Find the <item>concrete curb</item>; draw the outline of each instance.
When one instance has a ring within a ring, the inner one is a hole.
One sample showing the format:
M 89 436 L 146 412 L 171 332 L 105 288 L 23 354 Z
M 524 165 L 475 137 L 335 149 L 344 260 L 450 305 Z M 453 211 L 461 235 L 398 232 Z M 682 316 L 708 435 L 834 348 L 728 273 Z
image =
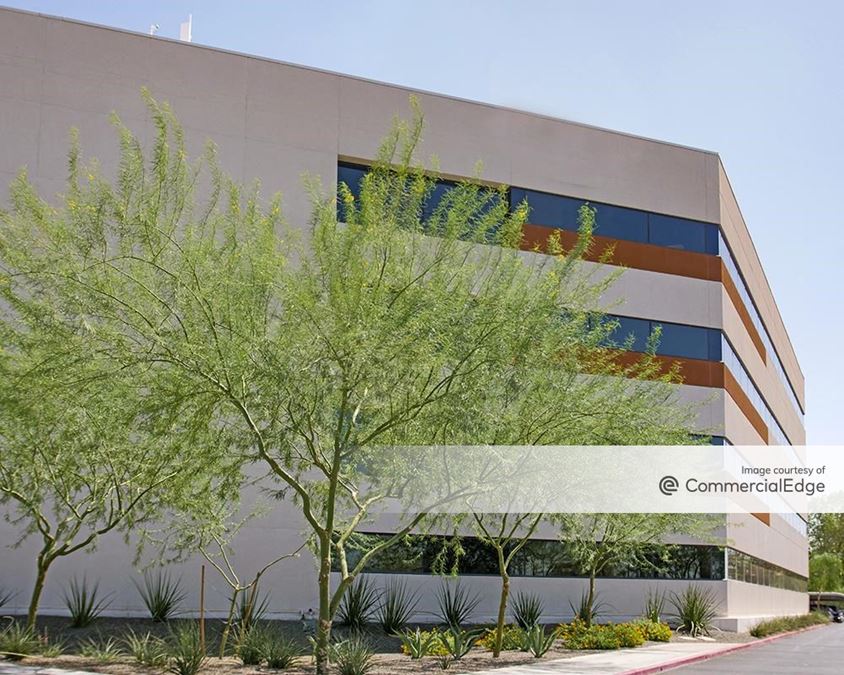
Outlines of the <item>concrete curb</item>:
M 825 627 L 831 624 L 819 624 L 813 626 L 777 634 L 751 642 L 735 644 L 713 652 L 683 657 L 651 666 L 622 671 L 617 675 L 649 675 L 664 672 L 682 666 L 700 662 L 750 648 L 761 646 L 780 639 Z

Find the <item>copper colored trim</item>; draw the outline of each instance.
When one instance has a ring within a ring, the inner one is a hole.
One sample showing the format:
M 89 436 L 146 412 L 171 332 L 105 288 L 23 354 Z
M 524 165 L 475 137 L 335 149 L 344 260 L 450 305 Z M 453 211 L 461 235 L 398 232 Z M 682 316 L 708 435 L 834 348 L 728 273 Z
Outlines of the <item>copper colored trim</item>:
M 610 264 L 651 271 L 712 281 L 721 281 L 721 261 L 717 256 L 668 248 L 646 243 L 632 242 L 600 236 L 593 236 L 591 246 L 584 256 L 587 261 L 599 262 L 608 250 L 613 251 L 606 262 Z M 523 228 L 523 236 L 522 249 L 544 251 L 550 234 L 555 231 L 559 233 L 561 244 L 566 248 L 572 248 L 578 240 L 578 233 L 539 225 L 525 224 Z
M 768 428 L 761 416 L 729 370 L 724 365 L 725 389 L 731 396 L 745 416 L 767 445 L 770 441 Z
M 620 240 L 594 235 L 592 245 L 584 256 L 586 260 L 597 262 L 608 249 L 612 249 L 612 255 L 606 263 L 638 269 L 712 281 L 717 281 L 722 283 L 763 362 L 767 363 L 765 346 L 735 285 L 722 260 L 717 256 L 668 248 L 654 245 Z M 526 250 L 544 250 L 548 236 L 556 229 L 540 225 L 526 224 L 523 229 L 524 235 L 522 248 Z M 571 248 L 577 241 L 577 233 L 564 230 L 555 230 L 559 232 L 561 244 L 566 248 Z
M 721 281 L 754 345 L 759 353 L 764 363 L 767 363 L 766 350 L 764 344 L 738 291 L 732 278 L 722 260 L 721 263 Z
M 770 527 L 771 519 L 770 513 L 751 513 L 751 515 L 766 525 Z

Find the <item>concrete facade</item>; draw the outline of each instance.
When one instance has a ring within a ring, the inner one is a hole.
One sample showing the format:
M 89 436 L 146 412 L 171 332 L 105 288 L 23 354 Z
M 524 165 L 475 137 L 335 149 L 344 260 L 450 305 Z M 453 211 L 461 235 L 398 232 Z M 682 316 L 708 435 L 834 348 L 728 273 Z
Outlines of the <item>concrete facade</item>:
M 145 85 L 157 99 L 169 101 L 184 127 L 190 153 L 198 154 L 209 137 L 217 144 L 221 165 L 237 180 L 261 179 L 266 194 L 284 189 L 284 209 L 289 222 L 306 226 L 310 207 L 300 177 L 304 172 L 320 176 L 327 187 L 336 181 L 338 160 L 371 161 L 394 115 L 408 112 L 408 89 L 209 48 L 0 8 L 0 184 L 7 185 L 23 166 L 44 195 L 63 192 L 69 129 L 77 126 L 85 156 L 98 158 L 106 174 L 116 169 L 118 143 L 109 119 L 113 111 L 144 141 L 152 134 L 140 90 Z M 721 161 L 716 154 L 499 107 L 417 92 L 427 122 L 422 154 L 436 153 L 445 175 L 472 176 L 477 160 L 484 162 L 484 180 L 717 224 L 730 248 L 799 403 L 804 406 L 803 375 Z M 805 443 L 804 427 L 769 353 L 762 354 L 747 329 L 746 309 L 727 292 L 723 281 L 630 267 L 604 299 L 622 315 L 722 329 L 792 445 Z M 95 553 L 58 563 L 44 595 L 44 611 L 59 613 L 64 580 L 95 564 L 102 589 L 122 589 L 110 607 L 113 612 L 139 612 L 143 605 L 127 580 L 133 567 L 132 552 L 118 536 L 108 535 Z M 751 516 L 728 518 L 727 535 L 736 549 L 805 577 L 808 570 L 806 535 L 775 514 L 769 524 Z M 746 404 L 727 389 L 688 384 L 681 394 L 689 400 L 706 400 L 699 421 L 701 431 L 725 436 L 734 444 L 766 444 L 773 440 L 749 420 Z M 742 617 L 797 613 L 808 609 L 806 594 L 738 581 L 709 582 L 720 596 L 723 616 Z M 290 617 L 315 604 L 313 563 L 307 555 L 272 570 L 266 582 L 274 588 L 272 612 Z M 278 554 L 280 546 L 295 549 L 303 527 L 292 512 L 251 524 L 243 533 L 238 549 L 249 551 L 247 567 Z M 613 616 L 637 616 L 647 587 L 679 588 L 686 582 L 607 579 L 598 584 L 613 601 Z M 0 584 L 28 589 L 33 551 L 31 541 L 15 551 L 4 546 L 16 536 L 5 522 L 0 527 Z M 582 579 L 514 579 L 514 588 L 535 590 L 553 600 L 553 619 L 565 618 L 569 600 L 581 596 Z M 212 580 L 211 611 L 222 612 L 226 598 L 222 585 Z M 190 560 L 180 570 L 193 587 L 200 561 Z M 440 582 L 421 575 L 410 580 L 428 590 Z M 478 613 L 493 616 L 495 597 L 486 597 Z M 488 588 L 496 579 L 470 578 L 470 583 Z

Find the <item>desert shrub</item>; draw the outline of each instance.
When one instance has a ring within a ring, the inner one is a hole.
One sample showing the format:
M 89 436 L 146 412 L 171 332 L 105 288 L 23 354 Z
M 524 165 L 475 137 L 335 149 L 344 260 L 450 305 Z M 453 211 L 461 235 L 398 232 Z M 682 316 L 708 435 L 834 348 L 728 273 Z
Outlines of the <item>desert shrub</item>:
M 195 675 L 203 668 L 207 658 L 200 636 L 198 625 L 194 622 L 179 625 L 172 631 L 168 649 L 170 658 L 168 668 L 168 672 L 174 675 Z
M 281 670 L 291 667 L 302 653 L 301 649 L 295 640 L 278 632 L 272 631 L 268 631 L 263 644 L 263 655 L 267 668 L 277 670 Z
M 109 604 L 108 598 L 98 598 L 99 590 L 98 582 L 89 588 L 87 580 L 84 576 L 81 582 L 75 578 L 71 579 L 68 588 L 64 593 L 64 601 L 71 618 L 71 627 L 76 628 L 85 627 L 93 623 L 96 619 Z
M 557 637 L 555 633 L 546 634 L 544 628 L 540 625 L 536 625 L 524 634 L 523 645 L 523 649 L 537 658 L 544 656 L 553 645 Z
M 21 660 L 25 657 L 38 653 L 41 646 L 41 642 L 38 635 L 32 629 L 26 628 L 24 624 L 12 621 L 0 631 L 0 654 L 4 655 L 6 659 L 14 661 Z
M 374 585 L 367 577 L 361 576 L 347 588 L 338 611 L 337 617 L 340 625 L 347 626 L 354 630 L 362 630 L 371 617 L 378 603 L 378 594 Z
M 422 631 L 418 627 L 413 631 L 406 630 L 400 635 L 401 643 L 401 651 L 413 659 L 419 659 L 431 654 L 439 655 L 438 652 L 447 653 L 442 647 L 439 640 L 439 632 L 436 628 L 431 631 Z
M 808 614 L 802 615 L 779 617 L 761 622 L 750 630 L 750 634 L 755 637 L 760 638 L 779 633 L 796 630 L 814 625 L 829 623 L 830 619 L 826 613 L 818 612 L 813 612 Z
M 127 650 L 138 663 L 150 667 L 161 667 L 167 664 L 167 644 L 161 639 L 152 635 L 150 632 L 140 633 L 131 630 L 124 636 L 123 641 Z
M 155 576 L 144 572 L 142 584 L 133 579 L 135 585 L 154 622 L 165 622 L 174 615 L 178 606 L 186 595 L 182 590 L 180 581 L 172 579 L 168 572 L 159 571 Z
M 413 614 L 420 600 L 416 593 L 408 591 L 406 581 L 398 579 L 392 579 L 386 587 L 376 612 L 377 620 L 385 633 L 389 635 L 396 634 L 403 630 Z
M 91 658 L 101 663 L 108 663 L 117 660 L 123 653 L 117 640 L 113 637 L 109 637 L 97 636 L 81 642 L 79 646 L 79 651 L 80 655 L 87 658 Z
M 266 646 L 269 638 L 268 631 L 262 624 L 255 624 L 243 631 L 243 634 L 239 636 L 237 648 L 237 655 L 243 665 L 250 666 L 255 666 L 259 665 L 263 662 Z
M 660 592 L 655 590 L 649 589 L 646 596 L 642 615 L 644 619 L 648 620 L 655 623 L 661 623 L 666 601 L 666 596 L 665 592 Z
M 481 636 L 483 629 L 464 630 L 459 628 L 451 627 L 448 631 L 440 633 L 439 638 L 441 645 L 452 658 L 454 660 L 460 660 L 471 650 L 476 642 Z
M 370 645 L 357 635 L 349 639 L 335 644 L 332 649 L 332 659 L 340 675 L 367 675 L 374 667 L 374 653 Z
M 526 631 L 539 624 L 544 607 L 542 600 L 537 594 L 520 592 L 511 599 L 511 608 L 516 625 Z
M 645 638 L 642 628 L 635 623 L 605 624 L 595 624 L 587 627 L 584 621 L 576 620 L 569 624 L 564 624 L 558 627 L 557 634 L 563 641 L 564 646 L 568 649 L 613 649 L 637 647 L 645 643 Z
M 504 651 L 510 651 L 523 650 L 524 646 L 526 631 L 519 626 L 509 625 L 504 627 L 501 649 Z M 486 630 L 478 640 L 478 644 L 489 651 L 494 651 L 496 632 L 496 628 L 494 627 Z
M 685 632 L 694 637 L 700 634 L 709 634 L 714 620 L 717 615 L 718 601 L 713 591 L 696 585 L 690 585 L 680 594 L 673 593 L 670 600 L 675 609 L 675 616 L 679 622 L 678 630 Z
M 437 614 L 443 624 L 451 628 L 459 629 L 463 624 L 467 623 L 480 601 L 480 596 L 476 593 L 471 593 L 458 582 L 452 583 L 443 581 L 437 594 Z
M 645 641 L 666 642 L 670 641 L 672 635 L 672 631 L 667 623 L 652 621 L 648 619 L 642 619 L 636 623 L 642 632 Z

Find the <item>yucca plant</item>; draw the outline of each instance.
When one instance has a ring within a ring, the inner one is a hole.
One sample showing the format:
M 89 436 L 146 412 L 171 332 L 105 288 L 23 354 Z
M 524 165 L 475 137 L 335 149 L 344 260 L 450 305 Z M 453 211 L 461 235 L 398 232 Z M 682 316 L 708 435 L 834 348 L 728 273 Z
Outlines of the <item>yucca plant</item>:
M 302 653 L 302 651 L 295 639 L 284 635 L 278 632 L 270 631 L 267 635 L 263 647 L 263 654 L 267 668 L 277 670 L 285 669 L 291 667 Z
M 177 625 L 172 631 L 168 649 L 170 658 L 168 668 L 168 672 L 174 675 L 195 675 L 203 668 L 207 658 L 201 638 L 198 625 L 194 622 Z
M 405 580 L 391 579 L 385 589 L 377 610 L 377 620 L 385 633 L 389 635 L 397 634 L 404 629 L 412 616 L 419 602 L 419 597 L 417 593 L 409 591 Z
M 0 608 L 8 604 L 18 593 L 0 587 Z
M 665 592 L 661 592 L 651 589 L 649 589 L 646 595 L 642 616 L 649 621 L 656 623 L 661 623 L 666 601 L 666 596 Z
M 461 586 L 460 582 L 452 584 L 443 581 L 437 595 L 437 614 L 442 623 L 453 629 L 459 629 L 463 624 L 467 623 L 480 601 L 480 596 L 476 593 L 471 593 Z
M 570 602 L 570 607 L 575 619 L 582 621 L 588 628 L 601 614 L 605 603 L 599 600 L 597 592 L 590 600 L 589 592 L 584 591 L 577 606 Z
M 539 595 L 531 593 L 519 592 L 511 600 L 511 608 L 515 622 L 523 630 L 528 631 L 539 624 L 544 608 L 544 604 Z
M 524 641 L 523 651 L 529 652 L 536 658 L 540 658 L 546 654 L 553 645 L 557 637 L 554 631 L 546 635 L 544 628 L 539 625 L 534 625 L 530 630 L 526 631 Z
M 114 661 L 120 657 L 123 653 L 117 640 L 113 637 L 107 637 L 99 636 L 94 638 L 90 638 L 81 642 L 79 646 L 79 651 L 80 655 L 87 658 L 91 658 L 101 663 L 108 663 Z
M 181 581 L 172 579 L 169 573 L 159 570 L 155 576 L 145 572 L 143 576 L 143 583 L 139 583 L 135 578 L 133 582 L 137 589 L 154 622 L 165 622 L 175 614 L 179 604 L 184 599 L 185 593 L 181 590 Z
M 675 609 L 675 616 L 679 622 L 678 630 L 683 631 L 694 637 L 703 634 L 709 635 L 714 620 L 717 615 L 719 602 L 716 596 L 712 590 L 695 585 L 690 585 L 680 594 L 672 593 L 671 602 Z
M 361 630 L 370 619 L 378 603 L 378 594 L 374 585 L 367 577 L 361 576 L 346 590 L 338 612 L 338 623 L 357 631 Z
M 97 583 L 90 587 L 88 586 L 87 579 L 83 576 L 81 583 L 76 577 L 70 580 L 68 589 L 64 592 L 64 600 L 71 617 L 71 627 L 76 628 L 85 627 L 93 623 L 102 612 L 110 604 L 109 597 L 99 599 L 99 584 Z
M 460 660 L 472 649 L 475 643 L 481 636 L 485 629 L 480 628 L 467 630 L 454 627 L 450 627 L 448 632 L 438 634 L 441 646 L 445 649 L 453 660 Z
M 167 647 L 164 641 L 160 638 L 154 636 L 149 632 L 140 634 L 131 629 L 124 637 L 123 641 L 129 653 L 140 664 L 149 667 L 161 667 L 167 664 Z
M 339 675 L 367 675 L 374 667 L 374 653 L 369 643 L 358 636 L 354 636 L 346 640 L 336 643 L 332 648 L 332 657 Z
M 239 592 L 240 598 L 235 618 L 235 623 L 241 633 L 242 637 L 258 622 L 264 618 L 269 607 L 270 599 L 270 593 L 261 594 L 259 587 L 256 584 L 250 588 Z
M 38 636 L 35 631 L 27 627 L 23 624 L 12 620 L 0 633 L 0 654 L 10 661 L 18 661 L 28 656 L 38 653 L 41 643 Z

